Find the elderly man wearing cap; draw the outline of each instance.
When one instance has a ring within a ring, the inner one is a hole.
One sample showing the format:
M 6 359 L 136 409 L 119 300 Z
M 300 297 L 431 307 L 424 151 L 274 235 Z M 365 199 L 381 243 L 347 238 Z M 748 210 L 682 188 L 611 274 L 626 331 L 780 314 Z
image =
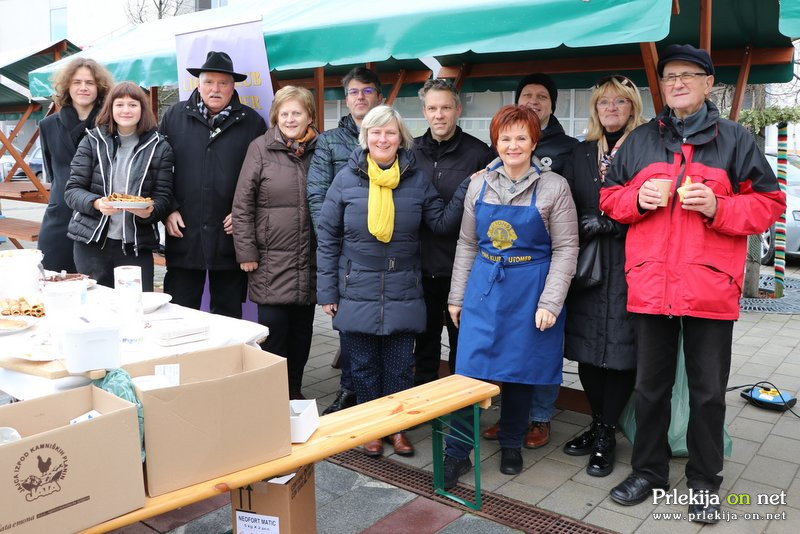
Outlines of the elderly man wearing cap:
M 533 73 L 521 79 L 517 87 L 515 101 L 519 106 L 526 106 L 534 111 L 539 119 L 542 134 L 536 145 L 533 153 L 546 168 L 560 174 L 571 151 L 578 143 L 576 139 L 567 135 L 562 126 L 554 114 L 558 95 L 557 87 L 551 77 L 543 73 Z M 524 447 L 532 449 L 543 447 L 549 443 L 550 435 L 550 420 L 555 409 L 555 404 L 560 388 L 560 384 L 536 384 L 534 388 L 534 392 L 530 415 L 531 425 L 524 441 Z M 481 435 L 486 439 L 496 440 L 499 429 L 499 422 L 485 430 Z
M 725 397 L 731 359 L 733 321 L 738 318 L 747 235 L 762 233 L 785 209 L 785 196 L 752 135 L 738 124 L 721 118 L 718 109 L 707 97 L 714 83 L 714 68 L 708 53 L 689 45 L 670 45 L 663 50 L 658 69 L 666 105 L 656 119 L 634 130 L 613 161 L 601 190 L 600 208 L 609 216 L 629 226 L 626 241 L 626 279 L 629 286 L 627 308 L 633 315 L 637 345 L 636 410 L 637 431 L 632 454 L 632 473 L 611 491 L 611 498 L 622 505 L 633 505 L 648 499 L 655 489 L 668 489 L 670 456 L 667 433 L 670 422 L 670 403 L 681 331 L 689 388 L 688 460 L 685 471 L 690 494 L 689 520 L 713 524 L 719 520 L 719 488 L 722 480 Z M 657 180 L 666 181 L 663 195 L 655 185 Z
M 167 273 L 164 282 L 164 290 L 172 296 L 175 303 L 199 310 L 207 272 L 210 285 L 210 312 L 241 318 L 241 305 L 246 289 L 246 274 L 240 270 L 235 254 L 232 236 L 231 208 L 239 174 L 249 143 L 267 130 L 263 118 L 250 108 L 240 103 L 233 83 L 245 80 L 247 76 L 234 71 L 232 61 L 227 53 L 213 51 L 208 53 L 205 63 L 199 68 L 188 68 L 187 72 L 199 78 L 199 84 L 187 100 L 176 103 L 168 109 L 162 120 L 160 129 L 172 145 L 175 157 L 174 189 L 175 203 L 165 223 L 167 233 L 166 246 Z

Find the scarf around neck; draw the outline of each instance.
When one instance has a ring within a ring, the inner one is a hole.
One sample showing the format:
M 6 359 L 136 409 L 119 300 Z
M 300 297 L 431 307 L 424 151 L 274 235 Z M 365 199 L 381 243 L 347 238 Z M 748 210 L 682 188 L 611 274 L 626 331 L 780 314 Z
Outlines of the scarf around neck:
M 199 92 L 197 92 L 197 106 L 198 110 L 203 116 L 209 127 L 213 130 L 219 127 L 231 113 L 232 107 L 230 103 L 223 109 L 215 115 L 211 116 L 210 111 L 204 103 Z
M 303 155 L 309 142 L 316 137 L 316 130 L 311 126 L 309 126 L 305 134 L 301 138 L 295 139 L 287 139 L 280 130 L 278 130 L 281 138 L 286 145 L 298 158 Z
M 616 142 L 614 146 L 610 148 L 606 139 L 605 130 L 604 133 L 598 141 L 598 167 L 601 183 L 603 183 L 609 166 L 610 166 L 617 152 L 630 132 L 625 132 Z
M 100 110 L 100 106 L 96 103 L 88 115 L 84 120 L 79 119 L 76 109 L 72 106 L 63 106 L 60 111 L 61 121 L 67 130 L 70 138 L 76 148 L 77 148 L 85 134 L 87 129 L 93 128 L 95 124 L 95 120 Z
M 369 184 L 368 201 L 368 231 L 380 241 L 386 243 L 390 242 L 393 234 L 395 210 L 393 199 L 393 191 L 399 183 L 400 176 L 398 159 L 387 169 L 383 169 L 367 154 Z

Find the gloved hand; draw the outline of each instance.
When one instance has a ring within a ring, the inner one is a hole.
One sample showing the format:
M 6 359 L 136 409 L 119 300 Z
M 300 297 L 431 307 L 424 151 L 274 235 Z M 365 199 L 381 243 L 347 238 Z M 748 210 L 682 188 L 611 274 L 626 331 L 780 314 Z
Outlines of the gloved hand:
M 579 219 L 579 236 L 581 241 L 585 241 L 599 234 L 618 234 L 619 230 L 617 223 L 609 218 L 597 212 L 589 212 L 581 215 Z

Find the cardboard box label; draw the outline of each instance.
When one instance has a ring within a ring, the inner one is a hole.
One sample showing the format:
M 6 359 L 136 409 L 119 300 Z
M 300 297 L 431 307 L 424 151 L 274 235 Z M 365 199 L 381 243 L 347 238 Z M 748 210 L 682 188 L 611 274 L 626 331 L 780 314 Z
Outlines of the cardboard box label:
M 62 490 L 60 484 L 67 478 L 69 469 L 68 455 L 57 443 L 39 443 L 23 453 L 16 463 L 13 475 L 13 483 L 18 492 L 22 493 L 27 502 L 31 502 Z
M 236 530 L 238 534 L 280 534 L 280 521 L 278 517 L 257 514 L 240 510 L 236 510 L 235 514 L 236 520 Z

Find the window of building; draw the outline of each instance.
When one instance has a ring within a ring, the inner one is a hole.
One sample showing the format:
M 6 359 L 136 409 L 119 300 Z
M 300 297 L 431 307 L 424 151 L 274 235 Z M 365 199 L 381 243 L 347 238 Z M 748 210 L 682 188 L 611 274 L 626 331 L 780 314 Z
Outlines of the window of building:
M 50 39 L 53 41 L 64 39 L 67 37 L 67 7 L 50 8 Z

